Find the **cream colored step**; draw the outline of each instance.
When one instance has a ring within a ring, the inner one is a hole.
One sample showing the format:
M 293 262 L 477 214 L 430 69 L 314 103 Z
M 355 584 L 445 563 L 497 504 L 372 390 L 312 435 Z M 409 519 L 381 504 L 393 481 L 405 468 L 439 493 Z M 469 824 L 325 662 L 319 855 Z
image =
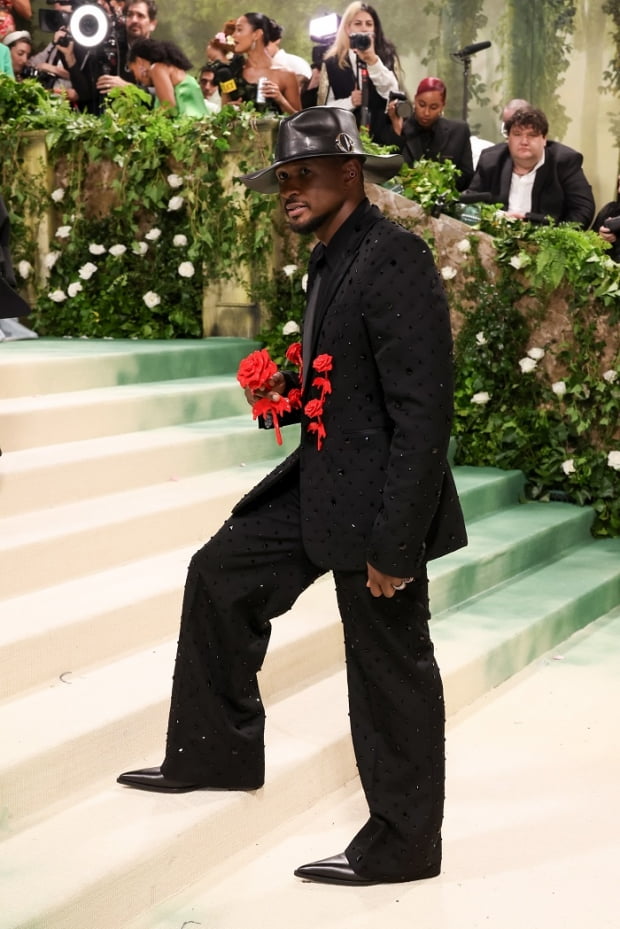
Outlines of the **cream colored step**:
M 191 477 L 57 507 L 0 519 L 0 562 L 2 566 L 2 595 L 8 598 L 132 561 L 138 556 L 146 557 L 189 544 L 199 547 L 219 527 L 236 501 L 273 466 L 273 461 Z
M 134 384 L 62 393 L 0 399 L 0 431 L 3 451 L 10 452 L 42 446 L 151 429 L 186 422 L 198 421 L 247 413 L 247 403 L 235 377 L 231 375 L 143 384 Z
M 258 429 L 247 407 L 242 415 L 123 434 L 43 446 L 5 453 L 0 462 L 0 515 L 7 516 L 162 482 L 173 481 L 197 474 L 238 467 L 253 461 L 280 458 L 298 442 L 299 430 L 292 426 L 283 431 L 284 446 L 278 447 L 271 431 Z
M 42 683 L 66 671 L 115 657 L 128 650 L 175 635 L 186 567 L 197 545 L 193 544 L 64 582 L 59 577 L 54 585 L 5 599 L 1 607 L 3 622 L 0 632 L 0 693 L 10 694 Z M 431 605 L 436 613 L 495 585 L 547 558 L 556 557 L 565 547 L 583 540 L 589 544 L 587 511 L 560 505 L 553 506 L 511 507 L 470 524 L 470 546 L 429 565 Z M 479 499 L 478 487 L 472 476 L 456 473 L 467 506 Z
M 233 373 L 241 359 L 258 346 L 254 341 L 239 338 L 213 337 L 199 340 L 139 340 L 127 339 L 101 340 L 41 338 L 31 342 L 4 343 L 0 357 L 0 396 L 6 398 L 108 387 L 119 385 Z
M 620 696 L 620 614 L 617 610 L 546 654 L 513 678 L 449 720 L 447 734 L 447 793 L 443 835 L 444 862 L 441 877 L 423 882 L 352 889 L 307 884 L 292 877 L 295 866 L 343 850 L 366 816 L 366 805 L 356 780 L 319 800 L 312 808 L 259 836 L 235 855 L 211 869 L 191 888 L 153 905 L 123 929 L 170 929 L 195 926 L 235 929 L 249 925 L 274 929 L 379 929 L 456 929 L 531 929 L 538 926 L 547 929 L 614 929 L 617 925 L 617 865 L 620 858 L 620 804 L 616 793 L 620 777 L 620 758 L 613 735 Z M 153 896 L 158 897 L 162 888 L 154 881 Z
M 157 898 L 204 876 L 208 870 L 329 792 L 334 786 L 350 780 L 355 771 L 349 740 L 344 675 L 340 673 L 322 680 L 272 706 L 268 715 L 267 785 L 257 792 L 198 792 L 167 797 L 123 788 L 105 778 L 91 795 L 20 834 L 8 837 L 0 845 L 0 860 L 3 873 L 10 871 L 10 880 L 4 882 L 0 929 L 23 929 L 37 925 L 50 929 L 114 929 L 124 926 L 153 902 L 151 887 L 158 885 Z M 125 749 L 135 763 L 141 760 L 125 738 Z M 146 760 L 156 763 L 161 752 Z
M 120 769 L 140 765 L 156 746 L 163 750 L 179 619 L 178 612 L 169 618 L 175 629 L 171 638 L 107 663 L 104 653 L 101 665 L 82 668 L 75 665 L 60 672 L 38 689 L 0 705 L 0 729 L 5 747 L 0 761 L 0 791 L 8 829 L 13 832 L 50 805 L 74 801 L 82 789 L 106 774 L 112 781 Z M 292 612 L 275 621 L 268 658 L 261 676 L 261 690 L 269 703 L 289 692 L 300 688 L 343 665 L 342 633 L 331 577 L 323 578 L 302 595 Z
M 0 731 L 7 731 L 2 793 L 14 828 L 25 818 L 39 811 L 41 803 L 57 799 L 59 790 L 69 795 L 80 783 L 87 784 L 103 766 L 142 766 L 154 748 L 161 754 L 170 688 L 175 639 L 103 666 L 75 673 L 0 707 Z M 449 711 L 455 712 L 527 665 L 530 661 L 581 626 L 614 608 L 620 600 L 620 545 L 612 540 L 606 543 L 575 548 L 559 560 L 530 571 L 435 616 L 432 631 L 444 677 Z M 331 668 L 341 657 L 339 622 L 331 590 L 322 583 L 311 589 L 289 615 L 274 621 L 273 653 L 265 667 L 265 695 L 305 686 L 309 680 Z M 41 736 L 33 740 L 23 734 L 40 730 Z M 131 757 L 125 760 L 122 751 L 128 751 Z

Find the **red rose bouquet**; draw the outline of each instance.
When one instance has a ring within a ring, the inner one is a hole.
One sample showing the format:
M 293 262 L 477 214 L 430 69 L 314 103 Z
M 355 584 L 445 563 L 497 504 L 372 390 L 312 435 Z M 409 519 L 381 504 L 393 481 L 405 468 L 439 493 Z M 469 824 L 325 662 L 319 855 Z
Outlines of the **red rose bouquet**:
M 241 386 L 255 393 L 266 392 L 266 396 L 262 397 L 253 404 L 253 419 L 263 416 L 266 422 L 274 426 L 277 444 L 283 444 L 279 424 L 279 417 L 302 406 L 301 391 L 298 387 L 290 390 L 286 398 L 274 392 L 270 393 L 271 379 L 278 369 L 265 348 L 253 352 L 241 361 L 237 373 L 237 378 Z M 308 432 L 315 433 L 317 438 L 317 449 L 321 449 L 326 433 L 323 421 L 324 399 L 331 391 L 331 384 L 328 375 L 332 368 L 332 356 L 328 354 L 321 354 L 313 361 L 312 366 L 318 375 L 313 378 L 311 386 L 319 390 L 319 397 L 309 400 L 304 407 L 304 414 L 313 421 L 308 424 Z M 290 345 L 286 353 L 287 360 L 299 369 L 299 377 L 301 382 L 303 370 L 301 344 L 297 342 Z

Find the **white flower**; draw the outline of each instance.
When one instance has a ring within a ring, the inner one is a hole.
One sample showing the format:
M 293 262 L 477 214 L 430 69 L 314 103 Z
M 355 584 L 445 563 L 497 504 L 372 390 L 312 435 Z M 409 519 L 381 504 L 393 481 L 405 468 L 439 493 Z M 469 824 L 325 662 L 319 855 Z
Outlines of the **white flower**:
M 620 451 L 615 450 L 608 452 L 607 462 L 608 466 L 616 470 L 620 470 Z
M 288 264 L 282 268 L 282 272 L 288 277 L 292 277 L 297 270 L 297 266 L 293 264 Z
M 80 292 L 83 290 L 83 285 L 78 281 L 70 283 L 67 289 L 69 296 L 73 298 Z
M 182 186 L 184 182 L 183 178 L 178 175 L 174 173 L 172 173 L 167 176 L 167 181 L 171 188 L 178 188 Z
M 536 361 L 540 360 L 544 357 L 545 353 L 543 349 L 536 347 L 532 347 L 534 348 L 529 349 L 527 353 L 528 356 Z
M 153 308 L 161 303 L 161 297 L 156 293 L 152 291 L 149 291 L 143 295 L 143 300 L 148 308 Z
M 568 459 L 563 462 L 561 466 L 563 473 L 568 476 L 569 475 L 575 473 L 576 469 L 575 468 L 573 459 Z
M 91 243 L 89 246 L 89 250 L 90 254 L 95 255 L 95 256 L 105 254 L 106 250 L 105 246 L 95 243 Z
M 63 290 L 58 289 L 48 294 L 50 300 L 54 302 L 58 303 L 62 302 L 67 299 L 66 295 Z
M 490 398 L 490 393 L 483 391 L 477 393 L 472 396 L 471 401 L 472 403 L 480 405 L 485 405 L 489 402 Z
M 183 205 L 185 199 L 181 196 L 177 195 L 169 199 L 167 210 L 170 211 L 175 211 L 179 210 Z
M 518 270 L 523 266 L 525 262 L 525 258 L 522 254 L 518 254 L 518 255 L 511 257 L 510 262 L 509 262 L 512 267 Z
M 561 380 L 553 383 L 552 386 L 552 390 L 557 396 L 561 398 L 565 395 L 567 388 L 565 382 Z
M 20 260 L 17 266 L 20 276 L 24 279 L 28 278 L 33 269 L 32 265 L 26 260 Z
M 180 264 L 178 268 L 178 274 L 182 277 L 186 278 L 190 278 L 194 276 L 195 272 L 194 266 L 191 261 L 187 261 Z
M 477 345 L 481 346 L 487 344 L 487 341 L 485 336 L 483 332 L 481 331 L 476 334 L 476 341 Z
M 457 276 L 457 270 L 450 266 L 446 265 L 441 268 L 441 274 L 444 280 L 450 280 Z
M 58 228 L 55 233 L 56 237 L 61 239 L 69 237 L 72 227 L 69 225 L 65 225 Z
M 51 270 L 54 266 L 61 254 L 60 252 L 56 251 L 47 253 L 44 259 L 44 265 L 46 269 Z
M 461 239 L 456 245 L 457 250 L 464 254 L 471 252 L 471 245 L 468 239 Z
M 58 202 L 62 201 L 65 195 L 65 188 L 56 188 L 51 194 L 51 198 L 54 202 Z
M 535 360 L 529 357 L 527 357 L 520 359 L 519 364 L 522 373 L 530 373 L 536 369 L 537 363 Z
M 135 242 L 132 246 L 132 250 L 135 255 L 140 256 L 144 256 L 148 250 L 148 245 L 144 242 Z
M 127 247 L 123 244 L 118 243 L 110 247 L 109 252 L 113 257 L 119 257 L 126 253 Z
M 300 327 L 297 322 L 293 320 L 289 320 L 282 328 L 282 334 L 285 336 L 292 335 L 300 332 Z
M 301 282 L 301 286 L 304 293 L 307 292 L 308 280 L 308 275 L 309 274 L 305 273 L 302 278 Z
M 176 234 L 173 238 L 173 243 L 172 241 L 173 246 L 178 247 L 182 247 L 186 246 L 188 241 L 186 236 L 183 234 Z
M 79 277 L 83 280 L 89 280 L 97 270 L 97 266 L 89 261 L 79 269 L 78 273 Z
M 618 371 L 610 369 L 603 373 L 603 379 L 607 382 L 611 384 L 615 383 L 617 379 L 618 375 Z
M 157 241 L 161 235 L 161 231 L 158 227 L 154 227 L 148 231 L 144 238 L 149 241 Z

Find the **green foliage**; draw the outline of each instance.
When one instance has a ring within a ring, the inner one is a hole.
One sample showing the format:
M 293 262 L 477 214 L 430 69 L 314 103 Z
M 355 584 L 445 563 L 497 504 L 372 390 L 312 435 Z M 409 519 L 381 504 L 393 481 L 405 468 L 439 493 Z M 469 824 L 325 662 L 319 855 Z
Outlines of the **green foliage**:
M 413 165 L 403 165 L 398 175 L 398 181 L 404 196 L 420 204 L 426 212 L 431 213 L 439 203 L 444 211 L 452 204 L 458 200 L 458 193 L 456 189 L 456 178 L 460 172 L 451 161 L 436 161 L 428 159 L 421 159 Z
M 29 281 L 35 310 L 33 323 L 41 334 L 104 337 L 164 338 L 201 336 L 204 283 L 235 278 L 239 269 L 271 246 L 271 203 L 226 179 L 227 156 L 233 148 L 237 164 L 258 140 L 252 109 L 224 108 L 220 114 L 202 119 L 174 118 L 164 111 L 145 108 L 145 93 L 133 86 L 111 93 L 111 104 L 100 118 L 75 113 L 64 104 L 43 108 L 39 120 L 45 124 L 49 161 L 55 164 L 57 188 L 49 196 L 44 169 L 26 182 L 14 166 L 22 161 L 27 139 L 28 105 L 40 89 L 13 82 L 9 92 L 0 97 L 0 109 L 5 103 L 5 121 L 0 128 L 0 137 L 14 158 L 12 175 L 3 170 L 3 189 L 14 227 L 12 248 L 17 265 L 22 260 L 36 266 L 36 243 L 31 220 L 45 209 L 53 210 L 61 232 L 56 234 L 51 254 L 43 257 L 49 277 Z
M 521 469 L 526 475 L 526 493 L 532 500 L 565 499 L 595 509 L 594 535 L 620 535 L 620 358 L 617 351 L 604 364 L 605 332 L 612 322 L 602 303 L 582 293 L 569 303 L 570 327 L 562 341 L 536 345 L 534 333 L 540 331 L 541 309 L 528 312 L 519 306 L 524 296 L 540 298 L 542 293 L 528 281 L 522 269 L 517 276 L 507 261 L 499 278 L 492 281 L 474 257 L 471 277 L 452 289 L 452 304 L 465 318 L 455 343 L 456 375 L 454 433 L 458 442 L 457 463 Z M 570 243 L 574 229 L 559 229 Z M 536 269 L 536 258 L 532 258 L 529 268 Z

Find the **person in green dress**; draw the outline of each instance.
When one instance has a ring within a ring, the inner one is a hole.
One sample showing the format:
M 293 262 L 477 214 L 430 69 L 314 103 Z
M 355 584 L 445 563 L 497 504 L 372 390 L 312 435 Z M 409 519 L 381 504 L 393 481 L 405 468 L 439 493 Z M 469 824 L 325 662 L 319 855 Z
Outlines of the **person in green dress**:
M 188 72 L 193 66 L 180 48 L 172 42 L 143 38 L 134 42 L 130 48 L 128 59 L 128 64 L 137 82 L 146 87 L 152 87 L 156 95 L 157 105 L 168 107 L 172 115 L 184 115 L 200 118 L 205 117 L 206 111 L 203 95 L 196 79 Z

